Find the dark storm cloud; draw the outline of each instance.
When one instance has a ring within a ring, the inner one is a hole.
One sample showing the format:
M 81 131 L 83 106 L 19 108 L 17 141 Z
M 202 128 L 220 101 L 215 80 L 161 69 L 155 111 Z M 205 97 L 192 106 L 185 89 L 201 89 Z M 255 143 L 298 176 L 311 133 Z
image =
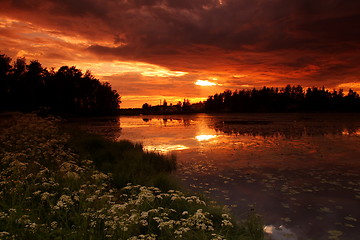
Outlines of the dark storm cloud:
M 17 17 L 22 13 L 24 17 L 37 19 L 37 23 L 50 24 L 64 30 L 69 26 L 61 25 L 65 23 L 70 25 L 70 31 L 73 27 L 84 28 L 87 22 L 97 22 L 99 26 L 106 26 L 106 29 L 87 26 L 87 33 L 92 34 L 98 32 L 106 34 L 105 30 L 111 31 L 118 38 L 119 33 L 127 37 L 129 46 L 136 48 L 144 48 L 158 46 L 172 47 L 176 48 L 196 44 L 202 44 L 215 46 L 228 50 L 250 49 L 248 45 L 253 46 L 252 50 L 265 51 L 295 47 L 313 50 L 312 43 L 316 46 L 320 42 L 326 45 L 334 41 L 359 40 L 360 33 L 356 30 L 360 24 L 360 13 L 355 10 L 360 8 L 359 1 L 332 1 L 324 0 L 316 1 L 254 0 L 250 1 L 224 0 L 221 6 L 218 1 L 206 0 L 133 0 L 126 1 L 72 0 L 54 1 L 14 0 L 7 1 L 10 8 L 23 11 L 17 13 Z
M 360 9 L 358 1 L 347 1 L 344 5 L 343 1 L 318 1 L 314 2 L 304 1 L 224 1 L 223 6 L 213 2 L 208 5 L 202 5 L 204 1 L 191 1 L 186 8 L 172 8 L 175 4 L 169 4 L 145 6 L 133 10 L 134 15 L 122 20 L 129 23 L 131 27 L 123 27 L 127 42 L 127 46 L 115 47 L 94 46 L 89 49 L 99 54 L 103 53 L 110 53 L 124 57 L 143 57 L 150 57 L 155 55 L 184 54 L 191 54 L 198 45 L 217 47 L 225 52 L 234 51 L 240 51 L 244 54 L 258 52 L 269 52 L 283 50 L 299 50 L 307 51 L 315 56 L 321 54 L 340 53 L 354 50 L 359 48 L 359 33 L 360 15 L 353 9 Z M 199 54 L 208 54 L 203 52 Z
M 70 35 L 82 37 L 89 40 L 90 44 L 86 50 L 97 56 L 104 56 L 109 59 L 120 60 L 143 61 L 185 71 L 227 71 L 236 73 L 236 71 L 256 71 L 258 75 L 278 77 L 282 75 L 297 78 L 302 77 L 309 80 L 322 78 L 323 81 L 341 76 L 359 75 L 360 27 L 360 0 L 319 0 L 315 1 L 305 0 L 146 0 L 76 0 L 48 1 L 28 0 L 4 0 L 2 15 L 26 21 Z

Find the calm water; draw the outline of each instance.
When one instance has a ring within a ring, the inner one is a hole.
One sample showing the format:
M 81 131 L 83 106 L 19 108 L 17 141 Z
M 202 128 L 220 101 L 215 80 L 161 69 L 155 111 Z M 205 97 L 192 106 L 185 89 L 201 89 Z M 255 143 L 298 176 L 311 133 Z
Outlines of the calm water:
M 81 125 L 87 129 L 115 139 L 126 139 L 143 143 L 144 148 L 166 153 L 171 152 L 176 153 L 179 167 L 176 173 L 186 185 L 208 195 L 219 202 L 228 206 L 237 217 L 242 218 L 252 209 L 263 216 L 267 232 L 271 233 L 271 239 L 340 239 L 351 240 L 360 239 L 360 114 L 227 114 L 215 115 L 200 114 L 192 115 L 122 117 L 115 119 L 97 119 Z

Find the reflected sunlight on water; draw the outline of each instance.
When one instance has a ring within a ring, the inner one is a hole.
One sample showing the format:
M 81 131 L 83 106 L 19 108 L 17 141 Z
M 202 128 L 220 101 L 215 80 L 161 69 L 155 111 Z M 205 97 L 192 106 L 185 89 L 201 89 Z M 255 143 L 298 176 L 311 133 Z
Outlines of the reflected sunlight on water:
M 168 152 L 182 150 L 188 149 L 190 148 L 183 145 L 157 145 L 155 146 L 144 146 L 144 149 L 150 151 L 151 151 Z
M 347 129 L 346 129 L 342 131 L 342 135 L 349 136 L 360 136 L 360 130 L 358 130 L 351 132 Z
M 176 175 L 190 188 L 208 195 L 221 203 L 229 206 L 233 214 L 242 218 L 246 212 L 253 209 L 264 217 L 265 230 L 275 240 L 292 240 L 315 239 L 320 240 L 335 239 L 356 240 L 360 231 L 360 211 L 358 207 L 360 203 L 360 115 L 352 114 L 221 114 L 214 115 L 198 114 L 192 115 L 120 117 L 117 122 L 108 123 L 111 129 L 116 130 L 113 124 L 118 124 L 118 135 L 117 140 L 124 139 L 142 143 L 146 150 L 168 153 L 173 152 L 177 155 L 178 169 Z M 90 127 L 101 127 L 99 132 L 107 133 L 104 127 L 97 124 Z M 336 238 L 340 232 L 342 237 Z
M 217 137 L 217 135 L 199 135 L 195 137 L 198 141 L 207 141 L 211 139 L 213 139 Z
M 271 240 L 297 240 L 298 238 L 291 230 L 282 225 L 281 225 L 278 227 L 276 227 L 272 225 L 269 225 L 264 227 L 264 232 L 268 234 Z

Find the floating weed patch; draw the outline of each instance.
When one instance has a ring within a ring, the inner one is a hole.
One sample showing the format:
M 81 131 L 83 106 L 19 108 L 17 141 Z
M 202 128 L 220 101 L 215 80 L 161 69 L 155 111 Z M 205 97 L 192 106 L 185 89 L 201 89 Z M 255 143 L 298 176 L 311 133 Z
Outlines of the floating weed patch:
M 329 236 L 328 239 L 336 240 L 340 239 L 338 238 L 344 234 L 340 231 L 336 230 L 329 230 L 328 232 Z
M 93 161 L 82 158 L 71 150 L 69 146 L 69 136 L 60 132 L 53 119 L 42 119 L 32 115 L 15 114 L 10 122 L 2 125 L 0 141 L 0 239 L 7 239 L 245 239 L 263 239 L 262 225 L 259 217 L 252 215 L 238 225 L 223 209 L 210 205 L 197 196 L 191 196 L 175 190 L 166 191 L 152 186 L 148 186 L 129 184 L 121 188 L 115 188 L 111 175 L 98 171 Z M 94 141 L 91 147 L 101 149 L 101 142 Z M 150 156 L 150 162 L 156 164 L 157 156 Z M 138 148 L 135 144 L 131 148 Z M 111 155 L 108 160 L 112 161 Z M 129 143 L 118 143 L 125 145 Z
M 357 219 L 351 216 L 347 216 L 343 218 L 346 219 L 344 220 L 355 222 L 357 221 Z
M 318 210 L 321 212 L 326 213 L 332 213 L 332 210 L 330 208 L 326 207 L 322 207 Z

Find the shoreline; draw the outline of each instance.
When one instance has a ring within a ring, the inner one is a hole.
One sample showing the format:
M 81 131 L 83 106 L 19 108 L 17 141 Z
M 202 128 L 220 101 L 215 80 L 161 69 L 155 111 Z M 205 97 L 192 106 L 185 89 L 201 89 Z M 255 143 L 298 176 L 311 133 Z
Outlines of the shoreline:
M 125 168 L 125 172 L 137 171 L 143 166 L 144 173 L 151 174 L 149 167 L 141 165 L 133 165 L 142 150 L 142 146 L 126 142 L 111 143 L 104 139 L 90 139 L 85 145 L 88 151 L 85 155 L 54 122 L 29 114 L 17 114 L 10 123 L 5 124 L 4 133 L 1 137 L 0 149 L 1 163 L 1 179 L 4 184 L 0 196 L 0 212 L 1 216 L 0 225 L 5 226 L 0 237 L 22 239 L 26 239 L 32 236 L 46 238 L 63 237 L 81 239 L 87 238 L 104 239 L 218 239 L 263 239 L 263 227 L 258 216 L 251 215 L 237 223 L 223 210 L 217 206 L 210 205 L 197 196 L 189 195 L 178 190 L 162 190 L 149 184 L 148 186 L 124 183 L 116 187 L 116 175 L 99 171 L 99 161 L 107 159 L 108 163 L 102 162 L 109 170 L 117 170 L 117 166 Z M 126 149 L 123 153 L 128 161 L 119 163 L 106 157 L 122 148 Z M 148 154 L 152 163 L 165 161 L 161 155 L 144 152 L 144 162 Z M 20 152 L 23 157 L 14 159 Z M 80 140 L 89 140 L 80 136 Z M 162 177 L 159 181 L 168 181 Z M 102 157 L 96 160 L 95 156 Z M 4 176 L 4 171 L 9 173 Z M 72 133 L 79 137 L 78 133 Z M 11 189 L 17 189 L 14 193 Z

